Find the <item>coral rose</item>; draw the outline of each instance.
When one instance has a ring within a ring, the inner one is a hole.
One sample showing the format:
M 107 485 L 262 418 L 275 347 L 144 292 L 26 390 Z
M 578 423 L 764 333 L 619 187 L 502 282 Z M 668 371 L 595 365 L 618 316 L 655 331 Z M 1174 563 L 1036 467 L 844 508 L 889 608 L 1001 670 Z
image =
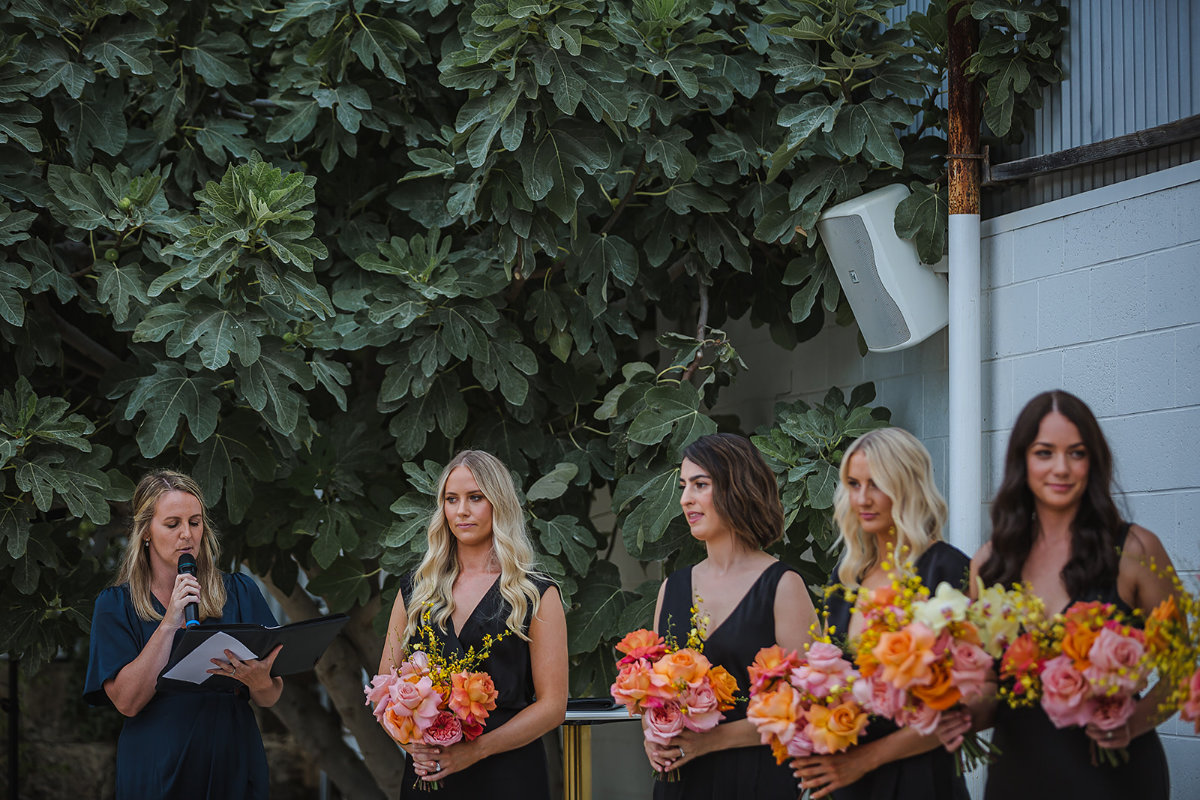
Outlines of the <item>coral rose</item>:
M 684 715 L 679 705 L 673 703 L 659 707 L 650 709 L 643 717 L 645 724 L 644 735 L 647 740 L 663 745 L 668 745 L 672 739 L 684 729 Z
M 938 711 L 948 710 L 962 699 L 962 694 L 958 687 L 954 684 L 951 671 L 944 661 L 938 661 L 930 664 L 930 680 L 927 684 L 913 685 L 909 689 L 912 695 L 926 705 Z
M 787 743 L 795 735 L 797 721 L 802 718 L 800 703 L 800 696 L 790 684 L 782 682 L 772 691 L 752 694 L 747 707 L 746 716 L 757 728 L 765 745 L 773 739 Z
M 1137 705 L 1133 695 L 1121 693 L 1116 695 L 1096 698 L 1094 710 L 1089 720 L 1102 730 L 1114 730 L 1124 725 L 1132 715 Z
M 389 704 L 380 720 L 381 725 L 393 740 L 401 744 L 409 744 L 421 738 L 421 731 L 417 724 L 416 718 L 409 714 L 401 714 L 402 708 Z
M 670 690 L 656 683 L 649 663 L 643 660 L 638 660 L 627 664 L 620 670 L 614 683 L 610 689 L 610 693 L 616 701 L 626 706 L 630 713 L 635 713 L 639 707 L 649 708 L 662 705 L 671 695 Z
M 710 663 L 702 654 L 690 648 L 682 648 L 661 658 L 654 664 L 653 671 L 664 677 L 672 684 L 677 685 L 694 683 L 704 677 L 710 669 Z
M 661 657 L 666 651 L 665 639 L 654 632 L 646 629 L 639 629 L 628 634 L 616 645 L 616 649 L 626 655 L 618 663 L 623 664 L 640 659 L 646 659 L 652 662 Z
M 932 649 L 937 638 L 931 629 L 921 623 L 911 623 L 899 631 L 883 633 L 878 643 L 871 652 L 883 668 L 883 678 L 898 688 L 906 688 L 915 683 L 924 683 L 930 678 L 929 665 L 937 658 Z
M 451 675 L 452 687 L 449 702 L 450 709 L 462 720 L 470 718 L 480 722 L 487 718 L 491 710 L 495 709 L 498 693 L 490 676 L 483 672 L 464 672 Z
M 459 742 L 463 737 L 463 729 L 461 721 L 450 711 L 442 710 L 429 727 L 424 731 L 423 740 L 426 744 L 437 746 L 445 746 Z
M 722 666 L 716 666 L 709 671 L 708 676 L 710 682 L 718 703 L 718 709 L 725 710 L 732 709 L 736 701 L 735 695 L 738 690 L 736 679 Z
M 1000 675 L 1005 678 L 1014 678 L 1032 671 L 1037 666 L 1041 656 L 1040 648 L 1034 638 L 1030 634 L 1026 633 L 1017 637 L 1006 649 L 1002 657 Z
M 772 680 L 786 675 L 800 663 L 795 651 L 786 651 L 779 645 L 759 649 L 754 661 L 748 669 L 752 692 L 756 691 Z
M 849 700 L 831 708 L 820 705 L 814 705 L 808 710 L 809 726 L 808 733 L 813 743 L 814 753 L 829 754 L 840 752 L 857 743 L 858 737 L 867 725 L 868 716 L 857 703 Z

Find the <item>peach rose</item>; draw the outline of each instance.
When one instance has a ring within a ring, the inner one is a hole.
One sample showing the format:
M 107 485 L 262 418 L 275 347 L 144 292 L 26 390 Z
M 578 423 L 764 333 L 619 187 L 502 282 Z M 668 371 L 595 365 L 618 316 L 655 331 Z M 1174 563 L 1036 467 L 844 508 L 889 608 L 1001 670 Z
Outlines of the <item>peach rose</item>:
M 938 711 L 948 710 L 962 699 L 962 693 L 953 682 L 951 670 L 944 661 L 938 661 L 931 664 L 929 668 L 930 680 L 925 684 L 911 686 L 908 691 L 924 704 Z
M 655 682 L 655 676 L 646 660 L 637 660 L 622 667 L 609 691 L 616 701 L 626 706 L 630 713 L 636 713 L 639 708 L 658 707 L 673 695 L 671 691 Z
M 366 698 L 366 705 L 373 705 L 373 713 L 377 721 L 382 721 L 383 716 L 390 701 L 390 685 L 398 679 L 394 667 L 390 672 L 373 676 L 369 685 L 363 687 Z
M 940 721 L 941 711 L 922 703 L 913 709 L 902 709 L 895 719 L 896 724 L 902 727 L 911 727 L 923 735 L 929 735 L 936 729 Z
M 903 707 L 906 700 L 906 694 L 904 690 L 898 689 L 886 681 L 865 678 L 855 681 L 852 687 L 852 692 L 855 699 L 865 708 L 876 715 L 890 719 L 894 718 L 897 712 Z
M 710 682 L 718 703 L 718 709 L 723 711 L 733 708 L 736 702 L 736 694 L 739 688 L 736 680 L 723 666 L 716 666 L 709 671 L 708 676 Z
M 911 684 L 927 682 L 930 675 L 929 666 L 936 658 L 932 650 L 936 637 L 932 630 L 920 623 L 911 623 L 899 631 L 881 634 L 879 643 L 873 648 L 872 653 L 883 668 L 883 680 L 889 681 L 898 688 L 908 688 Z
M 673 703 L 666 705 L 649 709 L 643 718 L 645 722 L 644 736 L 647 740 L 662 745 L 670 744 L 671 739 L 678 735 L 684 728 L 684 715 L 679 705 Z
M 830 754 L 840 752 L 857 743 L 858 737 L 866 727 L 869 717 L 856 702 L 845 701 L 831 708 L 820 705 L 814 705 L 808 710 L 809 724 L 808 733 L 813 743 L 813 751 L 822 754 Z
M 429 675 L 430 667 L 428 655 L 423 651 L 417 650 L 410 655 L 400 664 L 399 673 L 400 677 Z
M 451 675 L 452 687 L 449 702 L 450 709 L 462 720 L 472 719 L 481 722 L 488 717 L 491 710 L 495 709 L 498 693 L 490 676 L 483 672 L 464 672 Z
M 746 716 L 756 727 L 764 744 L 770 743 L 772 739 L 782 742 L 787 742 L 795 735 L 797 722 L 801 717 L 800 696 L 790 684 L 782 682 L 772 691 L 752 694 L 747 707 Z
M 618 663 L 623 664 L 640 659 L 646 659 L 652 662 L 661 657 L 666 651 L 665 639 L 653 631 L 645 629 L 639 629 L 628 634 L 616 645 L 616 649 L 626 655 Z
M 422 735 L 417 723 L 416 718 L 411 715 L 399 713 L 402 709 L 394 705 L 389 705 L 385 711 L 380 722 L 387 733 L 397 742 L 401 744 L 409 744 L 420 739 Z
M 752 692 L 759 690 L 771 680 L 782 677 L 787 674 L 800 663 L 795 651 L 786 651 L 779 645 L 759 649 L 754 661 L 748 669 Z
M 702 679 L 708 672 L 710 668 L 710 663 L 702 654 L 690 648 L 682 648 L 661 658 L 653 665 L 653 671 L 667 679 L 672 685 L 690 684 Z

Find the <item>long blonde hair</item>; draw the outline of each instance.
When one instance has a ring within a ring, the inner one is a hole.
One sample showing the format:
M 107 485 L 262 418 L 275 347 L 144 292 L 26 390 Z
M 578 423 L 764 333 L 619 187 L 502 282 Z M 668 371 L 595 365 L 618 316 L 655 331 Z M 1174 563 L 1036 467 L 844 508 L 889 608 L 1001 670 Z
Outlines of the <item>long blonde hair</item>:
M 876 537 L 865 532 L 857 515 L 852 509 L 847 485 L 849 465 L 853 454 L 861 453 L 868 461 L 872 482 L 892 500 L 892 515 L 896 533 L 896 550 L 915 562 L 933 543 L 942 539 L 942 529 L 947 513 L 947 506 L 934 481 L 931 458 L 922 443 L 905 429 L 891 427 L 871 431 L 858 438 L 846 451 L 841 462 L 839 484 L 835 493 L 834 518 L 840 532 L 844 550 L 837 572 L 839 582 L 848 587 L 856 587 L 871 568 L 887 555 L 879 552 Z
M 429 603 L 431 621 L 446 629 L 456 608 L 452 590 L 460 569 L 457 553 L 457 542 L 448 525 L 444 508 L 446 484 L 452 471 L 461 465 L 467 468 L 492 507 L 493 556 L 500 568 L 499 590 L 510 608 L 505 627 L 528 642 L 525 624 L 527 616 L 538 612 L 541 596 L 532 578 L 541 574 L 536 566 L 535 553 L 527 532 L 524 517 L 510 472 L 500 460 L 486 451 L 464 450 L 457 454 L 442 471 L 437 489 L 437 506 L 431 515 L 427 530 L 427 551 L 414 575 L 412 594 L 407 605 L 408 617 L 402 644 L 412 637 L 420 623 L 421 609 Z
M 182 491 L 195 497 L 201 505 L 203 530 L 200 546 L 196 555 L 196 576 L 201 586 L 199 612 L 201 618 L 221 617 L 226 600 L 226 593 L 221 574 L 215 565 L 220 553 L 220 544 L 199 486 L 190 476 L 169 470 L 159 470 L 145 474 L 137 485 L 132 498 L 133 519 L 118 575 L 113 585 L 128 584 L 132 600 L 138 616 L 145 621 L 161 620 L 164 616 L 154 609 L 152 598 L 150 555 L 148 545 L 150 524 L 154 516 L 159 499 L 171 491 Z

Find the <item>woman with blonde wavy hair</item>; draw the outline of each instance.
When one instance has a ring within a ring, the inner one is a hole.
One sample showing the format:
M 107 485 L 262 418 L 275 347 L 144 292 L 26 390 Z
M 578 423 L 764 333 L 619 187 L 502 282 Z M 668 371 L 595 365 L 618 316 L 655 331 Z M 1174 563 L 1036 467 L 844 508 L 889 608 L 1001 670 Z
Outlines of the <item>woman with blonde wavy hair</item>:
M 274 704 L 282 693 L 282 679 L 269 674 L 280 647 L 261 660 L 242 660 L 226 649 L 227 660 L 215 659 L 209 673 L 230 678 L 207 690 L 179 692 L 157 689 L 157 677 L 167 662 L 177 633 L 185 624 L 187 605 L 197 605 L 197 624 L 253 623 L 271 627 L 277 623 L 258 588 L 247 575 L 222 573 L 215 565 L 221 549 L 200 489 L 192 477 L 163 469 L 143 476 L 132 497 L 133 519 L 117 581 L 98 596 L 94 611 L 84 698 L 93 705 L 111 705 L 127 717 L 118 742 L 116 768 L 116 798 L 267 798 L 268 790 L 267 762 L 259 730 L 247 699 L 265 708 Z M 179 561 L 186 554 L 195 560 L 195 575 L 179 572 Z
M 383 674 L 398 666 L 406 644 L 422 623 L 422 609 L 428 610 L 429 622 L 443 646 L 458 655 L 481 647 L 485 636 L 503 636 L 480 668 L 490 674 L 500 695 L 481 736 L 442 747 L 416 743 L 404 746 L 408 755 L 401 797 L 410 796 L 419 782 L 440 782 L 439 800 L 461 798 L 549 798 L 546 756 L 539 737 L 560 725 L 565 716 L 568 668 L 565 615 L 557 587 L 537 570 L 516 488 L 506 466 L 485 451 L 467 450 L 456 455 L 443 470 L 438 485 L 438 504 L 427 526 L 427 551 L 416 571 L 404 577 L 391 614 L 387 640 L 378 671 Z
M 844 552 L 827 588 L 827 626 L 843 647 L 862 630 L 862 617 L 846 598 L 846 592 L 884 587 L 892 583 L 888 570 L 908 563 L 931 589 L 943 581 L 964 589 L 969 563 L 967 556 L 941 539 L 947 507 L 935 484 L 930 456 L 922 444 L 910 432 L 894 427 L 871 431 L 854 441 L 843 456 L 833 514 L 841 536 Z M 874 718 L 858 745 L 840 754 L 796 759 L 792 763 L 803 788 L 812 790 L 812 800 L 828 796 L 841 800 L 965 800 L 968 796 L 962 776 L 956 776 L 954 762 L 935 733 L 925 737 L 910 728 L 899 729 L 888 720 Z

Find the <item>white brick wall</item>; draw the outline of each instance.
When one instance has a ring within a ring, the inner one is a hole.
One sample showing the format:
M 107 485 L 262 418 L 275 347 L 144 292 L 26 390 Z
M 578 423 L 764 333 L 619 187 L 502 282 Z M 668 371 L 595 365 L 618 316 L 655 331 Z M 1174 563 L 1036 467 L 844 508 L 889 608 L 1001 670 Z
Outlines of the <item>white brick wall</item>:
M 1187 582 L 1200 583 L 1200 162 L 1195 162 L 986 221 L 983 226 L 983 422 L 984 496 L 989 498 L 998 485 L 1008 433 L 1015 415 L 1032 396 L 1047 389 L 1063 388 L 1080 396 L 1096 413 L 1114 451 L 1122 502 L 1130 518 L 1158 534 Z M 747 430 L 770 421 L 773 402 L 798 397 L 818 401 L 831 384 L 847 389 L 868 379 L 877 383 L 878 402 L 892 409 L 894 421 L 922 439 L 932 454 L 940 488 L 945 489 L 947 434 L 947 334 L 945 330 L 903 353 L 858 355 L 855 329 L 829 328 L 785 357 L 761 332 L 730 325 L 734 342 L 751 370 L 723 395 L 720 413 L 739 413 Z M 1171 765 L 1174 799 L 1200 797 L 1200 742 L 1189 725 L 1172 719 L 1161 730 Z M 778 367 L 784 357 L 792 364 L 790 371 Z

